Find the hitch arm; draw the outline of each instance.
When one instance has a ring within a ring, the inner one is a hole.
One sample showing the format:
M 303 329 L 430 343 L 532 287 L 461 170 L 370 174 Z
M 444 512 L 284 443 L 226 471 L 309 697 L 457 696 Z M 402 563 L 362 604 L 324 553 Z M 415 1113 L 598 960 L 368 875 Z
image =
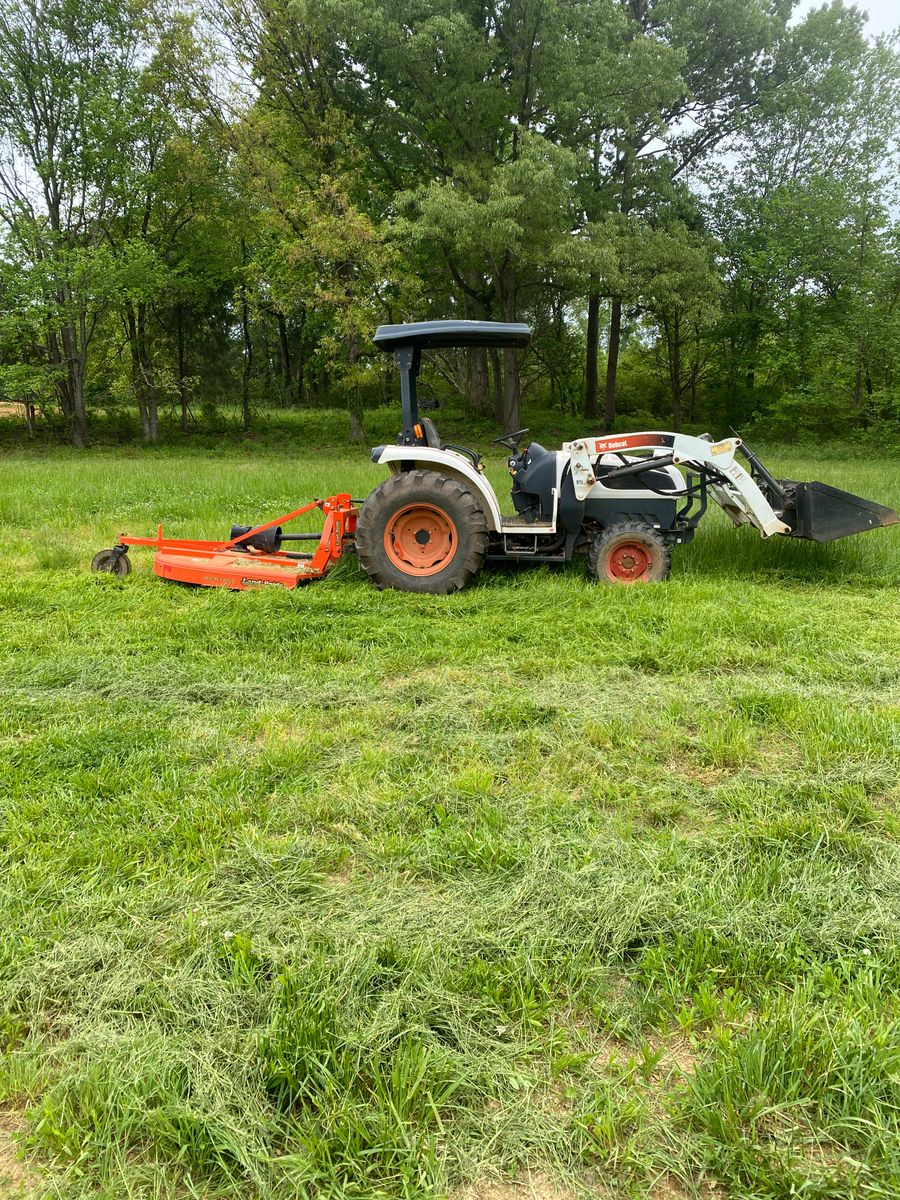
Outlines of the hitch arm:
M 671 455 L 643 459 L 611 469 L 603 474 L 602 481 L 635 475 L 639 475 L 651 469 L 656 469 L 673 465 L 675 458 Z
M 756 480 L 762 480 L 769 490 L 771 498 L 775 500 L 778 505 L 783 506 L 786 499 L 784 489 L 765 467 L 760 460 L 741 439 L 737 439 L 737 449 L 750 465 L 752 477 Z

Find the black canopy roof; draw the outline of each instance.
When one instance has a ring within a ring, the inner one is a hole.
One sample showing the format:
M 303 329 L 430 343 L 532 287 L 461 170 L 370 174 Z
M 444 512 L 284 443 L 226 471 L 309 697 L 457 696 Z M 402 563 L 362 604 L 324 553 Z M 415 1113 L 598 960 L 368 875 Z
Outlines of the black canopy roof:
M 393 352 L 402 347 L 421 349 L 460 346 L 472 346 L 522 348 L 528 345 L 531 337 L 531 330 L 527 324 L 464 320 L 438 320 L 378 326 L 373 340 L 380 349 Z

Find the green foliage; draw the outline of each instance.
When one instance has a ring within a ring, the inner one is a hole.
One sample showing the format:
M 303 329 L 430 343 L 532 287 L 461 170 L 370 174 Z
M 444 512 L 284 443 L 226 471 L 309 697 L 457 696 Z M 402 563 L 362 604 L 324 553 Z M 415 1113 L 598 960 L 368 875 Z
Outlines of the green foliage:
M 896 277 L 896 223 L 891 211 L 896 201 L 896 108 L 900 94 L 897 56 L 888 43 L 868 46 L 861 35 L 858 12 L 834 6 L 813 12 L 795 28 L 780 50 L 771 82 L 737 140 L 742 163 L 711 204 L 711 219 L 727 253 L 727 301 L 721 326 L 727 348 L 716 383 L 727 392 L 743 386 L 748 407 L 757 391 L 761 426 L 779 432 L 793 422 L 803 430 L 825 434 L 878 421 L 883 404 L 873 397 L 894 387 L 894 307 L 890 280 Z
M 375 7 L 352 0 L 257 0 L 159 9 L 5 0 L 0 19 L 9 65 L 0 88 L 0 127 L 5 137 L 0 212 L 8 230 L 0 248 L 0 354 L 6 395 L 28 415 L 34 435 L 58 402 L 67 434 L 80 445 L 98 411 L 155 439 L 173 412 L 183 433 L 222 426 L 228 407 L 238 405 L 246 429 L 267 409 L 343 404 L 350 411 L 351 436 L 362 438 L 365 409 L 388 398 L 388 385 L 368 340 L 377 323 L 431 315 L 531 321 L 535 348 L 526 358 L 472 354 L 437 367 L 444 382 L 502 425 L 520 425 L 522 403 L 562 412 L 581 412 L 595 361 L 606 374 L 606 422 L 649 413 L 657 424 L 750 422 L 774 435 L 794 426 L 811 435 L 894 429 L 897 419 L 897 140 L 900 76 L 895 44 L 865 41 L 859 11 L 834 3 L 788 25 L 785 7 L 741 0 L 620 6 L 608 0 L 560 4 L 507 0 L 486 10 L 462 0 L 382 0 Z M 605 339 L 584 318 L 590 296 L 603 326 L 612 306 L 622 313 L 621 333 L 604 364 Z M 220 86 L 236 70 L 244 85 Z

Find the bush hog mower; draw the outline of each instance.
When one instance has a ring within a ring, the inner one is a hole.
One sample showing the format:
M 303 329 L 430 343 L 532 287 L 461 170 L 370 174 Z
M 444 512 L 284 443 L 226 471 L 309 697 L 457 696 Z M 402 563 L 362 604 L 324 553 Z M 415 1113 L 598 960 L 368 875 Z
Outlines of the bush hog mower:
M 690 541 L 711 497 L 736 525 L 750 524 L 765 538 L 776 534 L 825 542 L 899 522 L 898 514 L 891 509 L 821 483 L 777 480 L 735 435 L 720 441 L 670 432 L 644 432 L 580 438 L 553 452 L 533 441 L 519 448 L 527 428 L 493 440 L 508 449 L 514 515 L 503 515 L 478 451 L 442 441 L 432 421 L 419 415 L 416 386 L 422 350 L 451 347 L 524 348 L 531 338 L 528 325 L 465 321 L 434 321 L 378 327 L 374 340 L 379 349 L 393 353 L 400 373 L 402 428 L 396 444 L 375 447 L 371 460 L 391 473 L 362 503 L 344 493 L 313 502 L 264 524 L 234 526 L 227 541 L 193 541 L 152 537 L 121 537 L 117 545 L 94 556 L 93 569 L 125 575 L 130 569 L 126 550 L 134 545 L 155 547 L 154 570 L 161 578 L 243 590 L 273 583 L 288 588 L 322 576 L 353 542 L 361 564 L 377 587 L 443 595 L 469 584 L 486 561 L 567 562 L 577 553 L 585 553 L 594 580 L 628 584 L 662 581 L 669 575 L 671 547 Z M 322 534 L 285 534 L 283 525 L 317 507 L 326 515 Z M 285 541 L 317 540 L 313 553 L 286 552 Z

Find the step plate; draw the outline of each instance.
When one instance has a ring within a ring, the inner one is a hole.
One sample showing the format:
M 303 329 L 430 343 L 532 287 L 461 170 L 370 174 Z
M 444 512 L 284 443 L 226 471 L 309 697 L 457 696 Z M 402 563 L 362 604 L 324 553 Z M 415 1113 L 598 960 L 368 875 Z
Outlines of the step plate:
M 503 516 L 501 520 L 501 528 L 499 532 L 504 534 L 531 535 L 552 534 L 556 532 L 556 528 L 553 522 L 539 522 L 524 524 L 513 517 Z

